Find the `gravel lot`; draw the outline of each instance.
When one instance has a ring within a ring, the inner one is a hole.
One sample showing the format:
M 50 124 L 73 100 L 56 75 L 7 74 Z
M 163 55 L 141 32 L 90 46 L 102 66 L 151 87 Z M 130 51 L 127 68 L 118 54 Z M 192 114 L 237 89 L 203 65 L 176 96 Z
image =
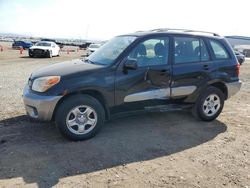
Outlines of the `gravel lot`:
M 9 50 L 10 43 L 0 43 L 5 46 L 4 52 L 0 52 L 0 163 L 0 187 L 62 187 L 183 187 L 250 187 L 250 83 L 250 61 L 245 63 L 241 68 L 241 78 L 244 83 L 239 93 L 226 102 L 223 112 L 216 121 L 207 123 L 195 120 L 188 112 L 155 113 L 121 118 L 107 122 L 101 132 L 93 139 L 81 142 L 71 142 L 63 138 L 56 129 L 53 123 L 45 123 L 32 120 L 26 116 L 22 101 L 22 90 L 31 72 L 38 68 L 57 62 L 78 58 L 84 53 L 83 51 L 67 53 L 62 51 L 61 56 L 50 59 L 42 58 L 27 58 L 27 50 L 21 56 L 18 50 Z

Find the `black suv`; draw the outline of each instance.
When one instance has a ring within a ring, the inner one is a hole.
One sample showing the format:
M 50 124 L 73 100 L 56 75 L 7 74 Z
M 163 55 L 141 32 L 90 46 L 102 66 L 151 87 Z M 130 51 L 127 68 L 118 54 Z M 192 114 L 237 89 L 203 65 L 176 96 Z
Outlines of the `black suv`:
M 145 32 L 139 32 L 115 37 L 86 59 L 77 60 L 51 65 L 32 73 L 27 85 L 24 90 L 23 98 L 28 116 L 42 120 L 54 120 L 62 134 L 73 140 L 83 140 L 93 137 L 103 125 L 104 121 L 115 115 L 126 112 L 151 111 L 165 111 L 186 108 L 190 108 L 195 116 L 200 119 L 206 121 L 214 120 L 222 111 L 225 100 L 239 91 L 241 84 L 239 77 L 239 65 L 234 53 L 229 44 L 223 37 L 213 33 L 192 31 L 188 30 L 158 29 Z

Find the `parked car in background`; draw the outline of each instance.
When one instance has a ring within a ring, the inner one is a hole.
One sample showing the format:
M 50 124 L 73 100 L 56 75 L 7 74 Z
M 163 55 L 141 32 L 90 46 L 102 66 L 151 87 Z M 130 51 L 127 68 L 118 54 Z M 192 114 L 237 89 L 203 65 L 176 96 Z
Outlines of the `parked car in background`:
M 236 55 L 237 59 L 241 66 L 245 61 L 245 55 L 238 51 L 234 51 L 235 55 Z
M 32 57 L 48 57 L 52 58 L 54 56 L 59 56 L 60 47 L 54 42 L 45 41 L 41 41 L 39 42 L 38 42 L 33 46 L 29 49 L 29 56 Z
M 52 39 L 43 38 L 45 39 L 41 39 L 41 41 L 45 41 L 52 42 L 56 43 L 56 40 Z
M 96 44 L 98 43 L 94 44 L 90 44 L 87 49 L 87 56 L 88 56 L 97 50 L 101 47 L 101 44 Z
M 89 42 L 85 42 L 87 43 L 84 43 L 80 45 L 79 46 L 80 49 L 87 49 L 89 46 L 90 45 L 92 44 Z
M 45 41 L 57 43 L 56 44 L 61 48 L 65 47 L 64 46 L 64 44 L 60 42 L 55 41 L 57 40 L 52 39 L 48 39 L 44 38 L 46 39 L 41 39 L 41 41 Z
M 24 49 L 28 49 L 34 45 L 30 42 L 22 41 L 14 41 L 12 44 L 12 48 L 14 49 L 18 49 L 23 48 Z

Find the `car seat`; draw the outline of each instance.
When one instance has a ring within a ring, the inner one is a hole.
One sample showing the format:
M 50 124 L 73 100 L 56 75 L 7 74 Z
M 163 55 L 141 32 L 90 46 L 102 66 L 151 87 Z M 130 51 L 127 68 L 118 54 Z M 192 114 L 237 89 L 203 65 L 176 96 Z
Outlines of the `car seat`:
M 141 65 L 146 64 L 147 57 L 146 59 L 146 57 L 147 53 L 146 48 L 144 44 L 139 44 L 135 49 L 132 55 L 132 58 L 136 59 L 138 64 L 138 66 L 143 66 Z
M 168 56 L 167 51 L 164 45 L 160 42 L 158 43 L 154 46 L 155 58 L 154 64 L 162 64 L 166 63 L 167 57 Z

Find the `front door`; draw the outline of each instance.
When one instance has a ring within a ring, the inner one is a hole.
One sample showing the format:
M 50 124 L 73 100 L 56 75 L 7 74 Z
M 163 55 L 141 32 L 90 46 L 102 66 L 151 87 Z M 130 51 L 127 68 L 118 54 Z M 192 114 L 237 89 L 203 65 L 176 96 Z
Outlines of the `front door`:
M 139 42 L 131 51 L 128 55 L 123 61 L 120 65 L 118 69 L 116 74 L 115 87 L 115 101 L 116 105 L 121 105 L 134 106 L 130 104 L 141 103 L 147 104 L 150 101 L 162 100 L 166 101 L 170 96 L 170 84 L 171 66 L 169 62 L 169 37 L 155 37 Z M 124 64 L 127 59 L 135 59 L 138 66 L 136 70 L 124 70 Z

